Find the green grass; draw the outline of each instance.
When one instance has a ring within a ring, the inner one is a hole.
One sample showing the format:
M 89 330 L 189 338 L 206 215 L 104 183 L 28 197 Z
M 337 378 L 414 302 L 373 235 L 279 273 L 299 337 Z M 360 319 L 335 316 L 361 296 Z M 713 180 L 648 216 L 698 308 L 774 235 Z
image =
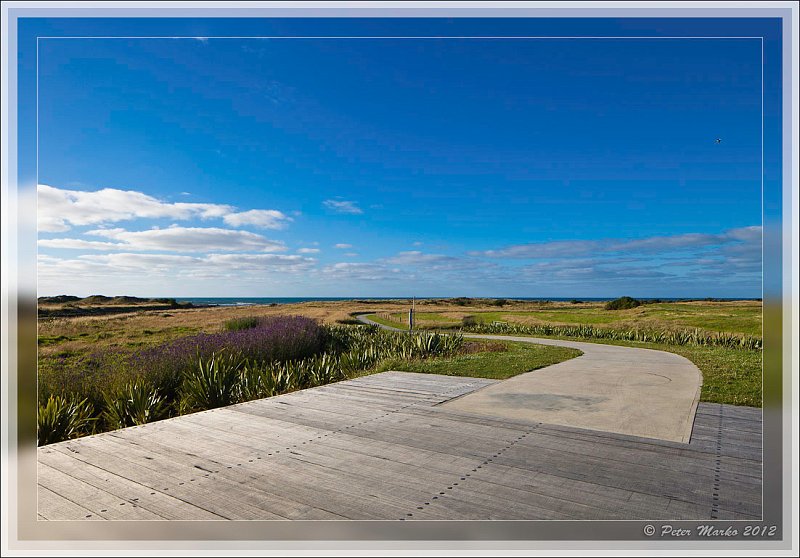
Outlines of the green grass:
M 531 317 L 543 322 L 552 323 L 579 324 L 607 324 L 612 323 L 618 320 L 617 315 L 609 315 L 593 309 L 573 309 L 555 310 L 544 311 L 496 312 L 486 312 L 476 313 L 475 316 L 478 321 L 484 323 L 490 323 L 494 321 L 501 321 L 514 322 L 513 317 Z
M 606 310 L 600 305 L 584 306 L 580 305 L 532 310 L 498 310 L 484 311 L 480 309 L 454 310 L 465 315 L 473 315 L 478 323 L 490 323 L 496 321 L 512 323 L 531 323 L 577 325 L 601 325 L 614 328 L 689 329 L 699 328 L 707 331 L 758 336 L 762 336 L 762 304 L 749 301 L 726 303 L 705 302 L 701 303 L 674 302 L 646 304 L 632 309 L 612 311 Z M 461 316 L 447 316 L 435 311 L 417 312 L 417 328 L 431 329 L 461 326 Z M 393 313 L 390 320 L 372 315 L 371 319 L 384 325 L 402 327 L 407 314 Z
M 436 312 L 415 312 L 415 318 L 419 320 L 433 321 L 440 322 L 451 322 L 458 323 L 458 321 L 450 317 L 441 314 Z M 392 314 L 392 317 L 397 320 L 407 319 L 407 314 L 403 315 L 399 314 Z
M 374 372 L 381 372 L 389 370 L 496 379 L 505 379 L 529 371 L 552 365 L 582 355 L 581 351 L 575 349 L 524 343 L 504 342 L 505 350 L 480 352 L 453 356 L 409 361 L 397 359 L 383 361 Z
M 375 314 L 371 314 L 366 317 L 370 320 L 376 323 L 390 327 L 402 329 L 407 329 L 409 325 L 395 321 L 386 319 Z
M 61 342 L 71 340 L 71 338 L 63 335 L 56 336 L 38 336 L 38 345 L 45 346 L 57 344 Z
M 706 329 L 713 331 L 720 331 L 753 335 L 762 335 L 762 312 L 760 306 L 691 306 L 674 303 L 653 304 L 643 307 L 645 317 L 681 325 Z

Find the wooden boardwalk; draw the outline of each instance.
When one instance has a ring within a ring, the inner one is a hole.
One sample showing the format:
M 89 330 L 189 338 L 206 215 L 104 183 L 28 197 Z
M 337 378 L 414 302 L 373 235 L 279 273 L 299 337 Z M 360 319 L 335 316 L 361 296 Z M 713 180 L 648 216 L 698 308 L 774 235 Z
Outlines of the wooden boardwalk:
M 373 520 L 722 519 L 759 519 L 761 515 L 761 410 L 713 404 L 699 404 L 690 444 L 475 415 L 448 409 L 438 404 L 495 382 L 491 380 L 394 372 L 385 373 L 43 447 L 38 449 L 38 511 L 40 520 L 162 520 L 166 519 L 309 520 Z

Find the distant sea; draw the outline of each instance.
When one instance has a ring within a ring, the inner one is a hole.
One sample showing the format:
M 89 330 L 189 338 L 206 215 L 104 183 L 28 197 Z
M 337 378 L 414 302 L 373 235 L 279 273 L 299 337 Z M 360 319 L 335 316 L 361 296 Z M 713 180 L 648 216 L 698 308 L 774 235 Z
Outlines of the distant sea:
M 234 306 L 244 306 L 278 304 L 289 304 L 305 302 L 322 302 L 364 300 L 389 300 L 410 301 L 412 297 L 194 297 L 180 298 L 175 299 L 180 302 L 190 302 L 196 305 Z M 545 300 L 556 301 L 569 301 L 573 300 L 590 301 L 602 301 L 609 300 L 613 297 L 602 297 L 598 298 L 586 297 L 505 297 L 512 300 L 541 301 Z M 688 300 L 685 298 L 663 298 L 659 300 L 669 301 Z M 417 299 L 443 299 L 452 297 L 417 297 Z M 491 299 L 502 297 L 470 297 Z M 715 299 L 719 300 L 738 300 L 736 299 Z

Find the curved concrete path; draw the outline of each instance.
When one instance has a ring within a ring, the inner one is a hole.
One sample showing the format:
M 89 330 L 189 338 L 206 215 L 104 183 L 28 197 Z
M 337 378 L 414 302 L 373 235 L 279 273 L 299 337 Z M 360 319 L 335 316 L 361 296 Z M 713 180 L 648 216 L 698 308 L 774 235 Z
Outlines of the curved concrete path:
M 575 348 L 584 352 L 582 356 L 498 382 L 456 399 L 442 403 L 442 407 L 469 413 L 509 419 L 519 419 L 687 443 L 690 439 L 702 383 L 702 376 L 698 368 L 685 357 L 661 351 L 584 342 L 511 336 L 468 334 L 464 337 L 514 341 Z M 364 316 L 356 316 L 360 321 L 376 324 Z

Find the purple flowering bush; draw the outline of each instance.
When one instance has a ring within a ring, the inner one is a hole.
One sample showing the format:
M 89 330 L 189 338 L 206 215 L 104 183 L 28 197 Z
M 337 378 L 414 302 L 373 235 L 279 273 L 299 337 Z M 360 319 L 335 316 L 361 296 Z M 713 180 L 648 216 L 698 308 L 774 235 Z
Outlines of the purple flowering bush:
M 43 360 L 39 367 L 40 439 L 51 443 L 63 439 L 53 425 L 69 424 L 70 405 L 61 402 L 77 401 L 86 408 L 97 430 L 101 431 L 158 420 L 174 415 L 217 407 L 342 380 L 372 367 L 385 358 L 427 358 L 455 353 L 463 342 L 461 336 L 428 333 L 413 335 L 380 331 L 372 327 L 321 326 L 311 319 L 297 316 L 257 318 L 253 326 L 228 328 L 221 332 L 188 336 L 157 346 L 132 352 L 115 349 L 88 355 L 64 355 Z
M 108 415 L 109 401 L 131 391 L 131 386 L 146 383 L 152 387 L 153 396 L 165 402 L 171 414 L 177 414 L 182 385 L 186 377 L 201 362 L 223 352 L 253 363 L 265 363 L 307 359 L 324 351 L 327 343 L 327 331 L 312 319 L 298 316 L 260 318 L 255 326 L 245 329 L 187 336 L 161 345 L 132 352 L 115 348 L 87 355 L 63 354 L 40 363 L 38 378 L 40 402 L 47 401 L 51 395 L 85 398 L 96 416 Z

